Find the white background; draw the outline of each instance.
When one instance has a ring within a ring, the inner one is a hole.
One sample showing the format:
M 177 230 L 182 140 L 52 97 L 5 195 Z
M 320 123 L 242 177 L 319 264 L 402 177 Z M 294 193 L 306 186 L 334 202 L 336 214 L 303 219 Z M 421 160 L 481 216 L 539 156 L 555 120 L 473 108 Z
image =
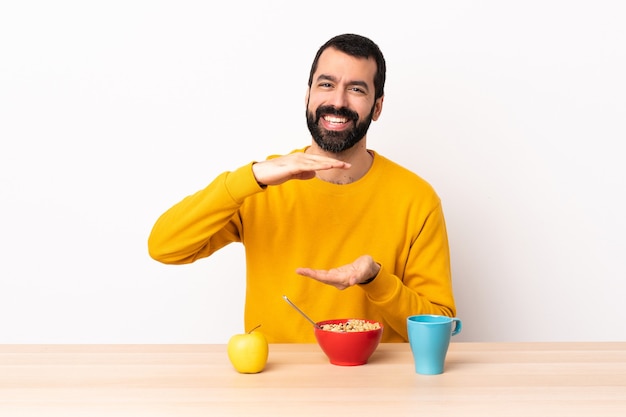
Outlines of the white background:
M 443 201 L 449 229 L 458 312 L 465 328 L 456 341 L 533 341 L 626 340 L 626 309 L 622 308 L 626 288 L 624 140 L 626 136 L 626 8 L 621 1 L 355 1 L 302 3 L 291 1 L 126 1 L 2 1 L 0 12 L 0 343 L 221 343 L 242 330 L 244 286 L 243 247 L 233 244 L 214 256 L 186 266 L 164 266 L 148 258 L 146 240 L 155 219 L 174 202 L 204 186 L 218 174 L 275 153 L 285 153 L 310 142 L 304 116 L 304 98 L 310 65 L 318 46 L 337 33 L 356 32 L 373 38 L 385 53 L 389 70 L 383 116 L 370 129 L 369 146 L 420 174 L 435 186 Z

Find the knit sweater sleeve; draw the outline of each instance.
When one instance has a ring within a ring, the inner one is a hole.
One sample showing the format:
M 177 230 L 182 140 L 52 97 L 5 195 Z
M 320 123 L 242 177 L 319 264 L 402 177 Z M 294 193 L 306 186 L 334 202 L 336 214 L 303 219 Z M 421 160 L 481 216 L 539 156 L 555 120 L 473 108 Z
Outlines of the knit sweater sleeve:
M 185 264 L 210 255 L 227 244 L 241 240 L 241 222 L 236 214 L 246 197 L 264 191 L 255 180 L 252 170 L 252 162 L 234 171 L 225 172 L 218 176 L 205 188 L 185 198 L 161 215 L 154 225 L 148 239 L 148 251 L 152 258 L 165 264 Z
M 451 279 L 450 258 L 445 222 L 441 206 L 439 203 L 425 221 L 417 239 L 413 242 L 404 272 L 404 276 L 400 278 L 392 273 L 383 264 L 376 278 L 370 283 L 361 286 L 366 293 L 369 300 L 378 306 L 390 326 L 403 337 L 407 338 L 406 318 L 411 315 L 424 314 L 434 314 L 455 317 L 456 311 Z

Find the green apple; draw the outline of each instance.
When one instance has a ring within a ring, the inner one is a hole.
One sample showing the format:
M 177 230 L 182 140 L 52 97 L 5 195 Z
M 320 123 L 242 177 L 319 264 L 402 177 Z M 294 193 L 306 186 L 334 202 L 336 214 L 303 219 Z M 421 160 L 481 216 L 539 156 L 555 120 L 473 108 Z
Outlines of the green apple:
M 247 374 L 258 373 L 264 370 L 267 361 L 269 350 L 267 339 L 261 332 L 256 330 L 260 325 L 245 334 L 238 334 L 231 337 L 228 343 L 227 347 L 228 357 L 237 372 Z

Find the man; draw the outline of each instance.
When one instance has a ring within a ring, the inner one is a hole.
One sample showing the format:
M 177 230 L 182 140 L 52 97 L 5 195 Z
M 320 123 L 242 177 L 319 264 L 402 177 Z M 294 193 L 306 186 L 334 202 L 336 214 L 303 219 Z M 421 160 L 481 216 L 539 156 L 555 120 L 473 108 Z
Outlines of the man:
M 366 147 L 366 136 L 370 123 L 380 117 L 383 105 L 386 64 L 379 47 L 367 38 L 352 34 L 335 36 L 320 48 L 312 65 L 306 97 L 307 123 L 313 139 L 311 145 L 282 156 L 274 156 L 219 175 L 204 189 L 184 199 L 162 215 L 155 224 L 148 241 L 150 256 L 164 263 L 184 264 L 212 254 L 229 243 L 240 242 L 245 246 L 247 275 L 244 319 L 246 330 L 259 325 L 270 343 L 315 342 L 311 326 L 282 299 L 285 294 L 315 320 L 338 318 L 361 318 L 381 321 L 384 327 L 382 342 L 402 342 L 407 340 L 406 317 L 415 314 L 439 314 L 453 317 L 456 313 L 451 280 L 447 234 L 440 200 L 430 185 L 418 176 Z

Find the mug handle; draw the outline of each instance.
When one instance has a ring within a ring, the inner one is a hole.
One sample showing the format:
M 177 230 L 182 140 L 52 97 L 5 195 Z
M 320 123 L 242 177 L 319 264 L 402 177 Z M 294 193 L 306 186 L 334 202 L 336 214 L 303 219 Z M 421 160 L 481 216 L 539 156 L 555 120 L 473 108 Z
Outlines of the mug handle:
M 461 331 L 462 327 L 462 323 L 460 319 L 456 318 L 452 318 L 454 325 L 453 332 L 452 330 L 451 336 L 453 336 L 457 334 Z

